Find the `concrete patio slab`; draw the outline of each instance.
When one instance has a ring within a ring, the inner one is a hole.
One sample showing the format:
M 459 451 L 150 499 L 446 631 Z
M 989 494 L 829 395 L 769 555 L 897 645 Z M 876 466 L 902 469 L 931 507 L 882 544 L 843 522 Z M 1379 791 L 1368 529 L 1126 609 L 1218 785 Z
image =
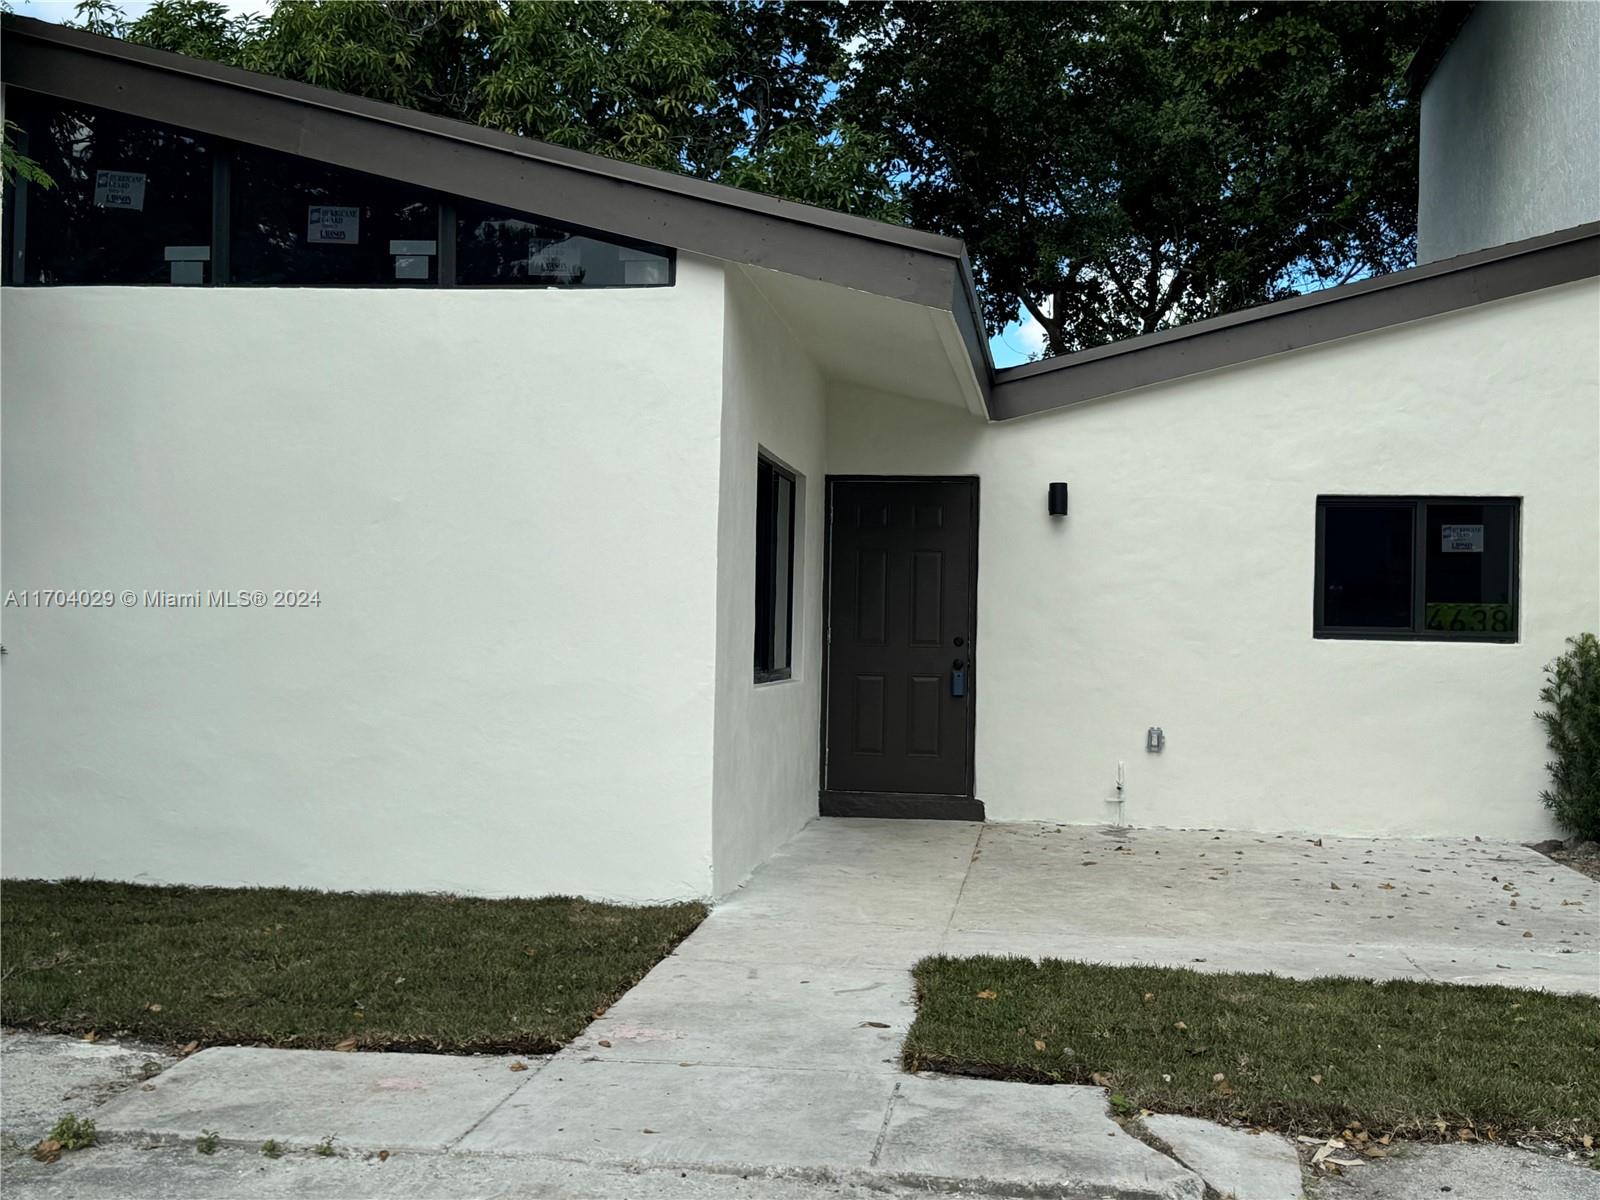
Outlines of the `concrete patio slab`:
M 1224 1127 L 1208 1121 L 1184 1116 L 1158 1115 L 1142 1119 L 1145 1129 L 1166 1146 L 1178 1160 L 1201 1176 L 1209 1188 L 1228 1200 L 1301 1200 L 1304 1190 L 1299 1156 L 1292 1144 L 1279 1135 Z
M 958 1177 L 969 1185 L 1028 1195 L 1116 1197 L 1156 1200 L 1203 1200 L 1202 1178 L 1126 1133 L 1109 1115 L 1105 1090 L 1091 1087 L 1029 1085 L 970 1079 L 920 1075 L 905 1077 L 899 1085 L 875 1162 L 878 1170 L 904 1181 Z
M 368 1054 L 223 1046 L 198 1052 L 142 1087 L 126 1092 L 94 1115 L 101 1133 L 190 1141 L 209 1129 L 226 1142 L 254 1146 L 269 1138 L 291 1147 L 307 1147 L 333 1136 L 336 1144 L 394 1151 L 442 1151 L 530 1079 L 543 1063 L 532 1058 L 527 1072 L 510 1071 L 514 1058 L 380 1053 Z
M 1514 952 L 1494 954 L 1492 966 L 1488 966 L 1476 955 L 1469 956 L 1466 962 L 1446 955 L 1451 952 L 1429 953 L 1420 951 L 1414 956 L 1418 966 L 1436 981 L 1461 985 L 1492 985 L 1541 988 L 1546 990 L 1575 993 L 1594 993 L 1600 990 L 1600 960 L 1595 952 L 1584 952 L 1558 958 L 1539 952 Z
M 1039 925 L 999 931 L 954 929 L 944 940 L 940 952 L 952 956 L 988 954 L 1035 958 L 1047 957 L 1112 965 L 1162 965 L 1208 972 L 1267 972 L 1294 977 L 1350 975 L 1374 979 L 1427 978 L 1416 960 L 1400 947 L 1364 945 L 1355 951 L 1336 946 L 1267 944 L 1232 940 L 1225 937 L 1111 937 L 1069 933 Z
M 915 1013 L 910 975 L 903 969 L 706 961 L 691 963 L 668 960 L 652 971 L 648 986 L 634 989 L 589 1028 L 571 1049 L 588 1052 L 605 1061 L 641 1061 L 791 1068 L 800 1063 L 811 1068 L 897 1073 L 900 1045 Z M 797 1061 L 796 1047 L 805 1047 Z
M 722 1170 L 794 1169 L 844 1171 L 868 1168 L 895 1081 L 887 1075 L 830 1071 L 684 1067 L 673 1064 L 581 1061 L 569 1057 L 555 1063 L 466 1136 L 458 1147 L 463 1152 L 537 1155 L 589 1162 L 654 1165 L 679 1164 Z
M 1600 948 L 1600 889 L 1593 881 L 1517 844 L 1466 839 L 1356 839 L 1215 832 L 992 824 L 985 827 L 944 946 L 945 953 L 1002 953 L 1236 970 L 1270 970 L 1290 975 L 1353 974 L 1376 978 L 1446 978 L 1600 993 L 1600 973 L 1592 968 Z

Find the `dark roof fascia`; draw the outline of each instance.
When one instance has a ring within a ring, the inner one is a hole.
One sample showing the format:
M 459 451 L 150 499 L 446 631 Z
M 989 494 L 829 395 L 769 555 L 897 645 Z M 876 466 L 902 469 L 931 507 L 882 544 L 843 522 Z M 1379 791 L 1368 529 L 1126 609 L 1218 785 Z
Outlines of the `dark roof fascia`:
M 1406 96 L 1414 101 L 1419 99 L 1442 59 L 1477 6 L 1476 0 L 1449 0 L 1436 6 L 1433 21 L 1407 67 L 1404 76 Z
M 8 13 L 0 21 L 0 75 L 7 85 L 137 116 L 450 193 L 539 213 L 561 221 L 706 256 L 770 269 L 954 313 L 986 402 L 993 372 L 986 339 L 966 332 L 983 328 L 964 245 L 957 239 L 836 212 L 552 145 L 413 110 L 158 50 Z
M 1600 221 L 1190 324 L 1069 355 L 996 371 L 991 406 L 993 419 L 1002 420 L 1065 408 L 1125 392 L 1600 275 Z

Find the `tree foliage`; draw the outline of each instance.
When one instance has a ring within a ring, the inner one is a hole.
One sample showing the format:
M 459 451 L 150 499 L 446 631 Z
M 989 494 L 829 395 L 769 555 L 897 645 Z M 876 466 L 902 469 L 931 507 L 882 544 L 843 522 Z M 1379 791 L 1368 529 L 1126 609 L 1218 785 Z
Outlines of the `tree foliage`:
M 851 118 L 890 137 L 912 223 L 964 237 L 975 258 L 992 328 L 1011 320 L 1019 299 L 1045 330 L 1050 353 L 1062 353 L 1273 299 L 1311 286 L 1408 265 L 1414 255 L 1416 116 L 1398 83 L 1429 14 L 1424 5 L 1356 3 L 1263 5 L 1207 3 L 943 4 L 891 3 L 871 30 L 842 103 Z
M 7 119 L 3 124 L 3 132 L 0 136 L 0 179 L 10 185 L 19 180 L 47 188 L 54 187 L 54 180 L 38 162 L 22 153 L 17 147 L 13 132 L 19 127 Z
M 267 17 L 235 17 L 215 0 L 162 0 L 128 23 L 110 0 L 83 0 L 79 20 L 98 31 L 590 151 L 881 219 L 902 220 L 964 238 L 973 256 L 991 329 L 999 330 L 1025 306 L 1047 333 L 1047 353 L 1064 353 L 1410 263 L 1414 254 L 1417 115 L 1399 80 L 1432 12 L 1428 3 L 958 3 L 719 0 L 517 2 L 513 0 L 279 0 Z
M 86 0 L 78 9 L 84 25 L 151 46 L 210 59 L 654 167 L 681 171 L 872 217 L 900 218 L 894 186 L 881 168 L 888 151 L 883 141 L 827 116 L 832 81 L 847 65 L 842 47 L 866 10 L 846 6 L 701 0 L 679 3 L 476 0 L 394 0 L 385 4 L 341 0 L 279 0 L 266 17 L 236 17 L 215 0 L 160 0 L 135 21 L 125 21 L 110 0 Z

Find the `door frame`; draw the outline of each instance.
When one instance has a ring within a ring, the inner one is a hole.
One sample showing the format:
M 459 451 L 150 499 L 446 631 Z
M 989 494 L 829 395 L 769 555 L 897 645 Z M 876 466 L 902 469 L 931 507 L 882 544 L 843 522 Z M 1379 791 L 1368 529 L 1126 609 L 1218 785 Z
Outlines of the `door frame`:
M 882 817 L 984 821 L 984 805 L 975 795 L 976 715 L 977 686 L 976 654 L 978 615 L 979 530 L 981 507 L 981 481 L 978 475 L 918 475 L 827 474 L 824 478 L 823 582 L 821 602 L 822 628 L 822 653 L 819 754 L 819 814 L 824 816 L 847 817 Z M 970 542 L 969 603 L 971 627 L 967 634 L 967 756 L 964 792 L 956 794 L 892 793 L 837 791 L 828 788 L 828 719 L 831 667 L 831 603 L 835 485 L 839 483 L 956 483 L 970 486 L 973 505 Z

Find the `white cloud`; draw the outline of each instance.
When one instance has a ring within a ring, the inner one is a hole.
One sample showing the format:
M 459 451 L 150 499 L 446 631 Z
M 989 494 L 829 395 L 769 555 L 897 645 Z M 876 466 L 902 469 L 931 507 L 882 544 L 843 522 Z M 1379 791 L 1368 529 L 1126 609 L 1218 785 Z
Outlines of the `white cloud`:
M 1047 343 L 1045 330 L 1024 307 L 1019 306 L 1015 320 L 1007 324 L 1000 334 L 990 339 L 991 354 L 997 366 L 1017 365 L 1043 357 Z
M 1042 355 L 1047 345 L 1047 335 L 1045 329 L 1029 314 L 1018 328 L 1018 338 L 1025 352 L 1034 357 Z

